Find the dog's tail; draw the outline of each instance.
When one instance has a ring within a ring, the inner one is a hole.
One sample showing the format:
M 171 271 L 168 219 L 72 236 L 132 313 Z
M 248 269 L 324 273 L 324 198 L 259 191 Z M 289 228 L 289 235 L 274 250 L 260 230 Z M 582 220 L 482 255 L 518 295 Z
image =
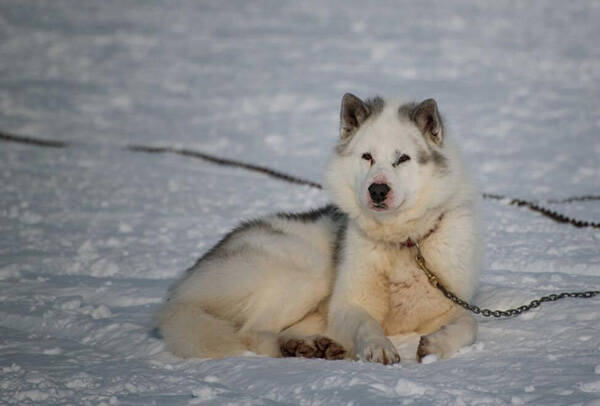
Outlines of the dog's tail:
M 249 349 L 247 343 L 237 333 L 235 326 L 230 322 L 215 317 L 205 311 L 200 304 L 191 302 L 169 301 L 157 313 L 156 318 L 160 332 L 165 341 L 166 348 L 175 355 L 184 358 L 196 357 L 205 358 L 218 358 L 241 355 Z

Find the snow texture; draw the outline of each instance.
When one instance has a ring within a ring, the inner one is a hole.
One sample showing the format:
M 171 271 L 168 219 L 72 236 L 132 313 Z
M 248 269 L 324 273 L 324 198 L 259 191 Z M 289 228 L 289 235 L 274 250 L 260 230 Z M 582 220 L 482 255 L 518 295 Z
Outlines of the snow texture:
M 165 352 L 161 340 L 150 334 L 152 314 L 177 276 L 238 222 L 274 211 L 310 209 L 328 201 L 324 191 L 284 183 L 238 169 L 226 169 L 182 156 L 138 154 L 122 150 L 128 144 L 180 146 L 265 165 L 318 181 L 337 134 L 339 101 L 344 92 L 414 99 L 437 98 L 452 137 L 458 138 L 482 191 L 538 200 L 599 192 L 600 188 L 600 3 L 592 1 L 481 2 L 473 0 L 396 2 L 320 1 L 301 2 L 144 1 L 3 0 L 0 4 L 0 130 L 75 143 L 67 150 L 0 142 L 0 404 L 148 405 L 152 404 L 313 405 L 429 404 L 486 405 L 600 405 L 600 298 L 546 304 L 528 315 L 503 321 L 481 320 L 479 341 L 450 359 L 415 363 L 416 336 L 396 338 L 405 361 L 397 367 L 358 362 L 246 357 L 217 360 L 178 360 Z M 483 205 L 488 254 L 477 304 L 498 308 L 519 305 L 547 292 L 600 289 L 600 231 L 557 224 L 526 210 L 487 200 Z M 549 205 L 554 209 L 588 221 L 600 221 L 600 202 Z

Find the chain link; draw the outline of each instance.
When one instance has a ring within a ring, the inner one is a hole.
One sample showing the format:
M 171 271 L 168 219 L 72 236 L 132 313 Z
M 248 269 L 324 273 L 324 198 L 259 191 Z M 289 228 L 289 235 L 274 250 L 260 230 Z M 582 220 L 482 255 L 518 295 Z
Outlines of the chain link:
M 473 305 L 461 299 L 451 292 L 446 289 L 442 284 L 438 283 L 437 287 L 446 297 L 463 308 L 481 316 L 498 318 L 505 317 L 510 317 L 519 315 L 523 313 L 539 307 L 542 303 L 555 301 L 569 297 L 572 298 L 591 298 L 599 294 L 600 294 L 600 291 L 568 292 L 564 292 L 541 297 L 541 298 L 532 300 L 529 304 L 505 310 L 499 310 L 483 309 L 475 305 Z
M 528 304 L 514 308 L 503 310 L 499 310 L 483 309 L 475 305 L 469 303 L 463 300 L 450 291 L 441 283 L 437 277 L 428 267 L 425 259 L 422 254 L 419 243 L 415 243 L 416 250 L 415 261 L 420 269 L 426 274 L 431 285 L 437 288 L 450 300 L 456 304 L 473 313 L 485 317 L 494 317 L 496 318 L 516 316 L 536 308 L 543 303 L 555 301 L 566 298 L 591 298 L 600 294 L 600 291 L 566 292 L 552 294 L 533 300 Z
M 505 196 L 496 194 L 483 193 L 482 196 L 485 199 L 505 201 L 510 205 L 520 207 L 524 207 L 530 210 L 538 213 L 558 223 L 569 224 L 578 228 L 595 228 L 600 229 L 600 223 L 575 219 L 542 206 L 534 202 L 517 198 L 509 198 Z M 575 196 L 560 200 L 548 200 L 547 203 L 571 203 L 575 202 L 600 200 L 600 196 L 594 195 L 586 195 L 582 196 Z

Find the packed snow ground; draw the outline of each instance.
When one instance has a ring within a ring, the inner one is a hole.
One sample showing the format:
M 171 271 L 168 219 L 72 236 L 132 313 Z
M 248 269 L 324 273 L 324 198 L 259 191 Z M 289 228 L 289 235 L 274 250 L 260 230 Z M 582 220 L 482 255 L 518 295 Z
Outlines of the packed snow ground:
M 539 200 L 600 191 L 600 2 L 480 2 L 476 1 L 362 2 L 104 1 L 100 2 L 3 0 L 0 4 L 0 130 L 73 142 L 74 148 L 54 149 L 0 142 L 0 404 L 237 404 L 260 405 L 481 404 L 600 405 L 600 299 L 564 300 L 511 320 L 481 320 L 479 341 L 451 359 L 424 364 L 414 362 L 415 336 L 399 340 L 405 363 L 395 367 L 356 362 L 249 357 L 220 360 L 179 360 L 164 352 L 162 342 L 149 334 L 152 314 L 177 276 L 237 222 L 274 211 L 310 209 L 328 201 L 325 192 L 288 184 L 240 170 L 221 168 L 182 156 L 136 154 L 122 150 L 125 144 L 176 145 L 270 166 L 318 181 L 336 136 L 339 104 L 343 92 L 417 99 L 436 97 L 452 135 L 460 141 L 482 191 Z M 600 231 L 557 224 L 526 210 L 486 201 L 484 209 L 488 256 L 477 304 L 499 308 L 518 305 L 552 291 L 600 289 Z M 557 210 L 588 221 L 600 221 L 600 202 L 550 205 Z

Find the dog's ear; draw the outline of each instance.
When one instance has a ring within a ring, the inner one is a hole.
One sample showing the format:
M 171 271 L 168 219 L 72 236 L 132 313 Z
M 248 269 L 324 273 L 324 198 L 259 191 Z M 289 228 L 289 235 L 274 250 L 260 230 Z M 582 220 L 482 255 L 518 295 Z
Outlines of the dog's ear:
M 443 141 L 443 127 L 442 120 L 438 111 L 437 102 L 433 99 L 427 99 L 414 108 L 411 114 L 411 118 L 424 136 L 430 138 L 436 145 L 441 146 Z
M 350 139 L 363 122 L 369 117 L 369 110 L 366 104 L 362 100 L 350 93 L 346 93 L 342 99 L 340 117 L 340 137 L 342 142 Z

